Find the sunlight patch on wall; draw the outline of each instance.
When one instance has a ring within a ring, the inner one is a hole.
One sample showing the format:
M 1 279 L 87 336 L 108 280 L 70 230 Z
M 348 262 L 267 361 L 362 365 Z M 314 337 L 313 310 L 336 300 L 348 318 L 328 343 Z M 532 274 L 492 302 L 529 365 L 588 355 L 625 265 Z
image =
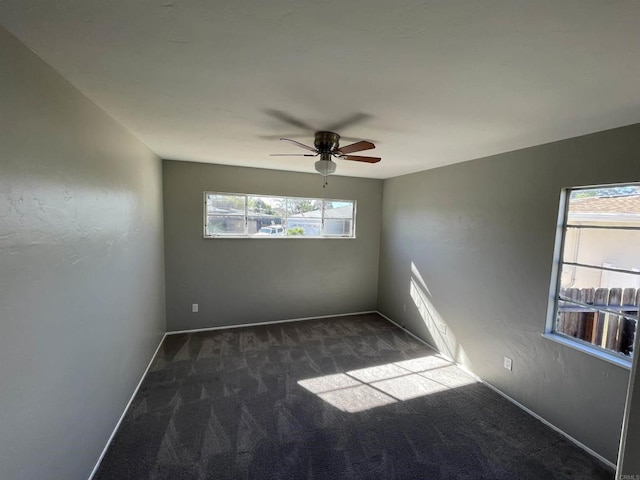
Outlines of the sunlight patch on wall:
M 448 357 L 459 361 L 461 357 L 466 358 L 452 331 L 436 309 L 430 299 L 431 293 L 418 269 L 412 261 L 411 266 L 411 275 L 409 291 L 410 296 L 416 307 L 420 316 L 424 322 L 427 329 L 431 335 L 437 349 L 442 353 Z
M 438 355 L 432 355 L 409 360 L 375 366 L 343 373 L 327 375 L 298 381 L 299 385 L 341 411 L 353 413 L 417 398 L 475 383 L 476 381 L 449 361 Z

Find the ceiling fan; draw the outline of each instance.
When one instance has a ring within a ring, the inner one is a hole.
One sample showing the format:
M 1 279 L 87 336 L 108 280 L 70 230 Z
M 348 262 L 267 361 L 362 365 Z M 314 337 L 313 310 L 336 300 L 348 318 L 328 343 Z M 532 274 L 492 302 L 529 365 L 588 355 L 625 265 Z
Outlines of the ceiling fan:
M 376 147 L 373 143 L 366 141 L 361 141 L 342 147 L 339 146 L 340 135 L 334 132 L 328 131 L 319 131 L 315 133 L 314 147 L 309 146 L 295 140 L 284 138 L 280 138 L 280 140 L 287 141 L 314 153 L 300 154 L 273 154 L 270 156 L 300 156 L 315 157 L 320 156 L 320 160 L 315 162 L 315 170 L 324 177 L 324 182 L 323 187 L 327 186 L 327 176 L 333 174 L 336 170 L 337 164 L 331 159 L 334 157 L 339 159 L 371 163 L 378 163 L 382 158 L 376 157 L 349 155 L 352 153 L 372 149 Z

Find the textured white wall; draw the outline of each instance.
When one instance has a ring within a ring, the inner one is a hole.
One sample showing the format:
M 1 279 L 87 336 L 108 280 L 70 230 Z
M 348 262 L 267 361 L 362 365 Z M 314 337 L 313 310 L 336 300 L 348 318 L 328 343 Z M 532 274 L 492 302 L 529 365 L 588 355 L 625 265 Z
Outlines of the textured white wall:
M 167 322 L 169 330 L 211 327 L 374 310 L 377 304 L 377 288 L 382 192 L 382 180 L 331 176 L 327 188 L 322 188 L 323 178 L 319 175 L 164 160 L 165 243 L 166 247 Z M 306 239 L 292 238 L 270 239 L 203 239 L 203 195 L 204 191 L 319 197 L 357 200 L 356 239 Z M 199 303 L 199 313 L 191 313 L 191 303 Z
M 560 194 L 563 187 L 639 181 L 640 124 L 396 178 L 385 180 L 383 194 L 383 219 L 380 264 L 379 305 L 382 312 L 427 340 L 449 351 L 460 362 L 484 379 L 611 461 L 616 460 L 629 371 L 543 338 L 547 313 Z M 502 367 L 504 355 L 513 358 L 513 372 Z
M 165 329 L 162 226 L 161 164 L 158 158 L 8 33 L 0 27 L 0 479 L 9 480 L 60 479 L 87 479 Z

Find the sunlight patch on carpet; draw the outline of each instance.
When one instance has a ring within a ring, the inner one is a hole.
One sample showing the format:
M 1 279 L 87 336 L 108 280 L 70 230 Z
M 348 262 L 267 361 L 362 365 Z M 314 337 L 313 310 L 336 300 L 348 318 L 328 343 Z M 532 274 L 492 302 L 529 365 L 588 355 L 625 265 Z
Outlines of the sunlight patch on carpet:
M 335 374 L 301 380 L 296 382 L 302 387 L 341 411 L 353 413 L 362 411 L 449 390 L 477 382 L 474 378 L 465 373 L 452 363 L 439 355 L 431 355 L 414 359 L 386 364 Z

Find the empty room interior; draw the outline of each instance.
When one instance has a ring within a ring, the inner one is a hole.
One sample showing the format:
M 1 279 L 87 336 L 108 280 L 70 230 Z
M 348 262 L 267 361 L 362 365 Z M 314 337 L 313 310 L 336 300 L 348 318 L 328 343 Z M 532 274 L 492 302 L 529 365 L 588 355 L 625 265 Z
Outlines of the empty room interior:
M 503 0 L 430 2 L 183 1 L 1 0 L 0 5 L 0 476 L 1 480 L 210 479 L 640 479 L 640 384 L 637 380 L 637 327 L 640 284 L 640 3 L 634 0 L 508 2 Z

